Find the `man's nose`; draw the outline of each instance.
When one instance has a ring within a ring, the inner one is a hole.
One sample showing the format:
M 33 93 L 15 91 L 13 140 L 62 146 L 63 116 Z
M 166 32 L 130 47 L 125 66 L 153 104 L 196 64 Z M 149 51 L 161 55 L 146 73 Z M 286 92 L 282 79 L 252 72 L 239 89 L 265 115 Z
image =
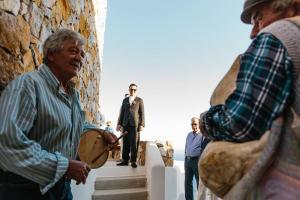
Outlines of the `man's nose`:
M 84 57 L 80 54 L 76 54 L 74 58 L 76 61 L 81 63 L 82 64 L 84 60 Z
M 84 58 L 80 53 L 77 53 L 75 57 L 77 59 L 82 61 Z
M 259 28 L 257 24 L 255 24 L 255 26 L 254 24 L 250 34 L 250 38 L 253 39 L 256 37 L 259 32 Z

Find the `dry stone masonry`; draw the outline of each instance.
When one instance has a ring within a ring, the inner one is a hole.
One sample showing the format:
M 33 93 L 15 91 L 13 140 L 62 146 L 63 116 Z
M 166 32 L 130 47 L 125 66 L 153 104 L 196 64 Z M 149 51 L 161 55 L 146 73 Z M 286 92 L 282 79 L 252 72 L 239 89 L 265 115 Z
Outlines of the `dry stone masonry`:
M 174 155 L 173 157 L 174 153 L 174 150 L 172 144 L 168 141 L 155 141 L 156 144 L 159 150 L 163 160 L 166 167 L 173 167 L 174 163 L 174 157 L 173 159 Z
M 8 83 L 10 81 L 19 75 L 37 68 L 42 62 L 42 43 L 51 33 L 60 28 L 68 28 L 79 32 L 85 37 L 87 42 L 85 47 L 86 55 L 86 64 L 76 82 L 81 95 L 81 98 L 88 120 L 94 123 L 100 122 L 96 117 L 99 109 L 99 89 L 103 43 L 103 37 L 105 24 L 107 0 L 0 0 L 0 93 Z

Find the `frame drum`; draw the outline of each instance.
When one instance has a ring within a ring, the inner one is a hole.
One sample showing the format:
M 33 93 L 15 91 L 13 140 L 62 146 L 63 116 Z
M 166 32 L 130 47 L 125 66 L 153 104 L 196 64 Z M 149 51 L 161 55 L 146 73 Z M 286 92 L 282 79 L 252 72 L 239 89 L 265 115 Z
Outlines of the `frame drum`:
M 78 154 L 81 161 L 85 162 L 93 169 L 98 168 L 104 165 L 108 158 L 109 152 L 104 150 L 107 149 L 108 145 L 104 138 L 104 132 L 106 131 L 99 129 L 91 129 L 85 132 L 84 132 L 82 136 L 81 137 L 78 149 Z M 93 160 L 98 157 L 101 153 L 103 155 L 97 159 L 97 160 L 93 162 Z

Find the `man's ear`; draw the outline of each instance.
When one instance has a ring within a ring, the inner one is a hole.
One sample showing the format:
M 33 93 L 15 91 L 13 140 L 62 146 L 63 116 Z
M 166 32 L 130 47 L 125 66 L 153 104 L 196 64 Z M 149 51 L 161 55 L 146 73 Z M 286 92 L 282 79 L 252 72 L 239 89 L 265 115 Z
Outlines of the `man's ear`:
M 51 51 L 49 51 L 46 56 L 47 60 L 51 62 L 53 62 L 54 58 L 54 53 Z

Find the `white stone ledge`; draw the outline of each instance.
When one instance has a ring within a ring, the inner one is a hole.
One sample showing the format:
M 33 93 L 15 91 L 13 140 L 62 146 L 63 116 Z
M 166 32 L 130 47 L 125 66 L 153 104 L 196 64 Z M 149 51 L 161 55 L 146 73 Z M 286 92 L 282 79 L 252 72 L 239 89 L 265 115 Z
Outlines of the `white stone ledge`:
M 149 200 L 164 200 L 165 196 L 165 166 L 160 154 L 160 153 L 155 143 L 149 142 L 147 142 L 146 149 L 146 164 L 145 162 L 146 167 L 147 185 L 149 197 Z

